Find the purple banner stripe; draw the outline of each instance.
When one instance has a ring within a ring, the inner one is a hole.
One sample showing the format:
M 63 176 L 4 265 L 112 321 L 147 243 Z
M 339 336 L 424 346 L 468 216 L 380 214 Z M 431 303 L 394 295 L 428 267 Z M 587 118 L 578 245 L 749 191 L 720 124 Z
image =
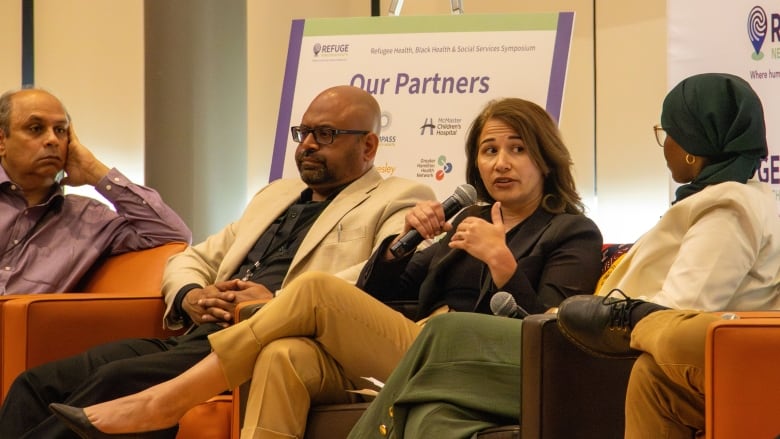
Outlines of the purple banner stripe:
M 289 129 L 296 84 L 305 20 L 292 20 L 289 45 L 280 105 L 269 180 L 273 181 L 282 177 L 284 166 L 284 162 L 288 139 L 290 135 Z
M 556 122 L 559 122 L 560 118 L 563 97 L 563 93 L 567 70 L 567 65 L 571 41 L 574 15 L 574 12 L 561 12 L 559 16 L 550 77 L 546 109 Z

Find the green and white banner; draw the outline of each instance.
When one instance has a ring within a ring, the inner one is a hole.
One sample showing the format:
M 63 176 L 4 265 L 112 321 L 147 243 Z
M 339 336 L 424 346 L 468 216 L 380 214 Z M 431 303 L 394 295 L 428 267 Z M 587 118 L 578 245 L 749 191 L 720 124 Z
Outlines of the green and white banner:
M 574 17 L 572 12 L 531 14 L 380 17 L 294 20 L 292 24 L 284 83 L 271 168 L 271 179 L 297 175 L 293 154 L 296 144 L 291 140 L 289 127 L 299 123 L 308 103 L 324 88 L 341 84 L 350 84 L 367 90 L 377 98 L 383 110 L 381 144 L 375 163 L 379 173 L 417 179 L 432 186 L 441 198 L 448 196 L 465 178 L 464 137 L 472 119 L 489 100 L 504 97 L 519 97 L 535 102 L 546 109 L 556 120 L 560 120 L 563 95 Z

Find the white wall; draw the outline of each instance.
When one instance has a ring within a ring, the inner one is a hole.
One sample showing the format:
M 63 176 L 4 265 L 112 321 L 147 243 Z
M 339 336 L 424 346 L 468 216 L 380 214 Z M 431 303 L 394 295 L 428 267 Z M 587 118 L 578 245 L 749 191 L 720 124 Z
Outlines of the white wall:
M 21 83 L 21 70 L 22 48 L 21 44 L 22 36 L 22 16 L 21 1 L 0 1 L 0 17 L 3 17 L 2 25 L 0 25 L 0 51 L 3 55 L 2 68 L 0 68 L 0 93 L 10 89 L 14 89 L 20 87 Z
M 607 242 L 634 242 L 641 233 L 653 226 L 669 205 L 669 176 L 661 149 L 656 143 L 652 126 L 660 121 L 661 103 L 667 91 L 666 78 L 666 5 L 664 1 L 643 2 L 640 8 L 636 3 L 623 0 L 598 0 L 596 13 L 597 27 L 596 39 L 597 95 L 596 147 L 597 175 L 597 204 L 592 216 L 599 226 Z
M 109 167 L 115 166 L 132 180 L 138 182 L 144 182 L 144 89 L 143 2 L 139 0 L 116 0 L 106 1 L 84 0 L 36 0 L 34 4 L 35 12 L 35 84 L 52 92 L 62 100 L 70 114 L 79 139 L 102 161 Z M 73 191 L 98 195 L 91 189 Z

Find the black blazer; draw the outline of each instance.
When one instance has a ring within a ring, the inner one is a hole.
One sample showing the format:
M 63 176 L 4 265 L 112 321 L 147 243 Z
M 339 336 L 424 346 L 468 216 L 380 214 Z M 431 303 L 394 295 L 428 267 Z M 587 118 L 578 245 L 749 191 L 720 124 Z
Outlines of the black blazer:
M 577 294 L 592 294 L 601 273 L 601 257 L 602 237 L 597 225 L 584 215 L 552 214 L 540 208 L 519 226 L 523 227 L 507 242 L 519 265 L 513 276 L 501 289 L 512 294 L 519 305 L 531 313 L 540 313 L 556 306 L 567 297 Z M 443 238 L 424 250 L 390 262 L 384 261 L 382 257 L 394 236 L 385 240 L 366 263 L 356 285 L 381 301 L 406 300 L 419 300 L 418 314 L 422 318 L 446 302 L 445 291 L 438 287 L 440 276 L 468 276 L 479 277 L 481 273 L 462 273 L 464 258 L 473 258 L 464 251 L 449 248 L 447 244 L 460 222 L 467 216 L 477 216 L 490 221 L 490 206 L 472 206 L 459 214 L 453 222 L 454 228 Z M 479 291 L 474 290 L 474 305 L 472 311 L 491 314 L 489 306 L 490 298 L 498 289 L 492 281 L 488 270 L 482 270 L 487 274 Z

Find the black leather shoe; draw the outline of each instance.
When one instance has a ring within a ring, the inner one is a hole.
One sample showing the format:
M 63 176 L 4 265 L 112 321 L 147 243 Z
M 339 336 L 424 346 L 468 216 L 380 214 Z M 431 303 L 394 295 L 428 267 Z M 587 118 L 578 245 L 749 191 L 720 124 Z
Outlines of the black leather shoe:
M 581 349 L 595 356 L 617 358 L 625 358 L 636 357 L 641 353 L 630 348 L 630 338 L 631 328 L 630 324 L 631 310 L 645 301 L 630 298 L 618 289 L 614 289 L 606 296 L 596 296 L 580 295 L 569 297 L 560 304 L 557 317 L 558 326 L 562 333 L 570 340 Z
M 90 422 L 82 408 L 56 403 L 51 403 L 49 408 L 60 420 L 83 439 L 171 439 L 175 438 L 178 428 L 178 426 L 163 430 L 159 430 L 139 433 L 129 433 L 113 434 L 105 433 L 99 430 Z

